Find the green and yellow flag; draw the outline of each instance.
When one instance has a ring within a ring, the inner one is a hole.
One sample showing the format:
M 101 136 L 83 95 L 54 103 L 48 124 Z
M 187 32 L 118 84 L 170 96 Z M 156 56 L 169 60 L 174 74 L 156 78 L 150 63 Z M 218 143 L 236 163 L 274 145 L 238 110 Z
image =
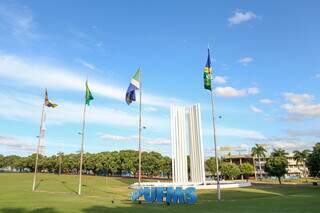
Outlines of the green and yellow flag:
M 212 73 L 211 62 L 210 54 L 210 50 L 208 47 L 208 55 L 206 65 L 205 64 L 203 79 L 204 77 L 204 88 L 208 90 L 211 90 L 211 77 Z
M 88 80 L 86 80 L 86 88 L 85 101 L 86 105 L 90 105 L 90 101 L 94 99 L 94 98 L 89 88 L 88 84 Z

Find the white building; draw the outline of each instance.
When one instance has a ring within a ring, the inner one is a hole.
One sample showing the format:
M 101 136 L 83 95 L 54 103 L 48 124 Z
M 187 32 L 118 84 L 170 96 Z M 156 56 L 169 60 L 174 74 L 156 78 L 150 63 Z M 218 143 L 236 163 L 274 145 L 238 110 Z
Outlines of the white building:
M 255 172 L 255 176 L 258 177 L 261 175 L 266 178 L 268 175 L 264 170 L 266 161 L 269 157 L 261 158 L 260 159 L 261 167 L 261 171 L 258 169 L 260 168 L 258 158 L 254 158 L 250 155 L 225 155 L 223 158 L 224 161 L 234 163 L 238 165 L 240 165 L 244 163 L 248 163 L 254 166 Z M 303 170 L 304 166 L 303 163 L 301 163 L 297 164 L 296 159 L 295 161 L 293 155 L 289 155 L 287 156 L 288 164 L 288 173 L 284 176 L 287 178 L 295 177 L 299 177 L 302 178 L 303 176 Z

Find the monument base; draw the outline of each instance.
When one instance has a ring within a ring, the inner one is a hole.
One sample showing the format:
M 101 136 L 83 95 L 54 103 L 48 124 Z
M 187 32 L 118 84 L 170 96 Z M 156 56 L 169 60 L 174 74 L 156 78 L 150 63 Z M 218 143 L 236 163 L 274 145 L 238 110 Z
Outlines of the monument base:
M 206 181 L 206 183 L 205 184 L 201 183 L 194 183 L 190 182 L 186 183 L 182 183 L 162 182 L 142 182 L 140 186 L 141 187 L 181 187 L 185 189 L 189 187 L 194 187 L 197 189 L 216 189 L 217 187 L 216 182 L 214 181 Z M 221 181 L 220 184 L 220 188 L 223 189 L 228 188 L 232 188 L 247 187 L 251 186 L 251 182 L 249 181 Z M 139 189 L 139 183 L 135 183 L 131 185 L 128 187 L 131 189 Z

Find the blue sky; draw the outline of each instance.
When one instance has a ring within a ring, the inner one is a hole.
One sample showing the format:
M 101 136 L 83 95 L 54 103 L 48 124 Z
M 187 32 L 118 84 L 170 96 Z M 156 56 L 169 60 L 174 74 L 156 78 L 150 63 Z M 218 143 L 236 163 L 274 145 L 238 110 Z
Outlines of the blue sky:
M 78 151 L 80 147 L 79 132 L 81 125 L 85 77 L 89 76 L 89 85 L 95 98 L 88 110 L 85 150 L 91 152 L 126 149 L 137 149 L 138 103 L 127 106 L 123 98 L 129 82 L 139 65 L 142 69 L 143 99 L 143 124 L 147 127 L 144 131 L 143 149 L 149 151 L 154 150 L 170 156 L 170 104 L 187 105 L 201 103 L 205 156 L 211 156 L 213 144 L 212 137 L 210 98 L 209 93 L 203 89 L 203 68 L 205 64 L 208 44 L 211 48 L 213 60 L 215 96 L 217 119 L 218 144 L 221 150 L 246 153 L 250 147 L 256 143 L 268 144 L 268 148 L 283 148 L 290 150 L 309 148 L 320 138 L 320 107 L 318 94 L 320 77 L 319 43 L 320 31 L 318 27 L 320 2 L 316 1 L 155 1 L 77 1 L 30 1 L 1 1 L 0 6 L 0 134 L 0 154 L 31 154 L 36 146 L 44 87 L 48 89 L 50 99 L 58 104 L 58 108 L 46 110 L 46 129 L 45 154 L 53 154 L 59 151 L 68 153 Z

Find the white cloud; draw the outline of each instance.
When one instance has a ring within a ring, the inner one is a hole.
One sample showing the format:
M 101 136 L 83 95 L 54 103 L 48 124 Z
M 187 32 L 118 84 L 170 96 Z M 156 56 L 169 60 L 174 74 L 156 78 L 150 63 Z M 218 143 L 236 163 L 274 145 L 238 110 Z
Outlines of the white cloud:
M 320 115 L 320 104 L 317 104 L 313 102 L 314 100 L 314 96 L 309 94 L 302 94 L 288 93 L 284 93 L 284 97 L 287 102 L 288 100 L 288 103 L 283 104 L 282 107 L 284 109 L 289 113 L 293 115 L 296 119 L 300 120 L 305 117 L 319 117 Z
M 35 146 L 29 141 L 24 140 L 16 138 L 3 136 L 0 136 L 0 145 L 5 146 L 8 150 L 17 151 L 25 151 L 31 153 L 35 151 Z
M 259 91 L 260 93 L 259 88 L 255 87 L 250 87 L 252 88 L 248 88 L 247 93 L 253 95 L 255 95 L 259 93 Z
M 221 69 L 225 70 L 229 70 L 230 69 L 228 65 L 229 64 L 223 64 L 225 63 L 221 64 Z
M 166 145 L 171 144 L 170 140 L 168 139 L 157 138 L 153 139 L 148 138 L 144 140 L 146 140 L 146 143 L 156 145 Z
M 1 3 L 0 6 L 0 28 L 4 28 L 2 29 L 9 33 L 10 33 L 17 38 L 23 40 L 26 38 L 30 38 L 33 39 L 41 37 L 41 36 L 37 31 L 36 23 L 34 20 L 33 14 L 32 13 L 27 7 L 17 6 L 13 4 L 7 4 Z
M 316 129 L 313 129 L 309 130 L 286 130 L 287 135 L 290 137 L 311 137 L 320 138 L 320 130 Z
M 264 104 L 269 105 L 274 103 L 274 101 L 270 99 L 262 99 L 261 98 L 260 103 Z
M 232 87 L 228 86 L 226 87 L 217 87 L 215 90 L 215 94 L 216 92 L 217 96 L 226 97 L 241 97 L 249 95 L 254 95 L 259 93 L 259 89 L 257 87 L 253 87 L 246 89 L 236 89 Z
M 262 110 L 252 105 L 251 104 L 250 108 L 253 112 L 258 113 L 264 112 Z
M 288 93 L 284 93 L 284 97 L 286 100 L 295 104 L 298 104 L 309 103 L 314 100 L 314 96 L 309 94 L 302 94 Z
M 290 113 L 303 116 L 311 117 L 316 116 L 316 117 L 320 116 L 320 104 L 313 104 L 307 105 L 309 104 L 299 105 L 287 104 L 283 104 L 282 107 Z
M 30 95 L 22 95 L 18 93 L 11 93 L 9 94 L 0 94 L 0 99 L 5 101 L 0 102 L 0 116 L 8 119 L 25 120 L 36 122 L 39 122 L 42 103 L 42 98 Z M 87 122 L 101 124 L 124 127 L 133 127 L 137 126 L 138 118 L 136 114 L 120 110 L 107 107 L 102 107 L 91 105 L 87 110 L 86 118 Z M 81 104 L 60 100 L 54 100 L 58 105 L 58 107 L 51 109 L 46 109 L 47 118 L 48 124 L 76 123 L 79 123 L 81 119 L 83 104 Z M 169 118 L 157 116 L 144 115 L 142 124 L 153 130 L 161 130 L 166 129 L 170 121 Z
M 92 64 L 84 60 L 80 59 L 76 59 L 76 61 L 86 68 L 90 69 L 91 70 L 95 70 L 95 66 Z
M 56 90 L 62 90 L 85 91 L 84 83 L 85 81 L 85 76 L 80 74 L 75 74 L 71 71 L 67 69 L 40 63 L 14 56 L 0 54 L 0 76 L 12 80 L 21 85 L 31 86 Z M 103 82 L 89 79 L 89 84 L 91 91 L 95 94 L 106 97 L 123 102 L 126 88 L 113 85 L 111 82 Z M 172 97 L 165 97 L 144 93 L 143 96 L 143 101 L 144 105 L 151 105 L 153 106 L 169 108 L 171 103 L 182 103 L 182 101 Z
M 248 151 L 250 149 L 249 145 L 245 144 L 241 144 L 238 146 L 219 146 L 217 147 L 219 151 L 224 152 L 240 151 Z
M 253 61 L 253 58 L 251 57 L 245 56 L 247 57 L 243 57 L 238 60 L 238 62 L 242 64 L 244 66 L 246 66 Z
M 214 80 L 214 82 L 221 84 L 223 84 L 227 82 L 227 77 L 223 76 L 215 76 L 213 80 Z
M 137 136 L 136 135 L 130 136 L 125 136 L 115 135 L 106 133 L 102 133 L 98 135 L 100 136 L 100 138 L 104 140 L 117 141 L 126 142 L 131 141 L 135 141 L 137 140 Z
M 145 112 L 154 112 L 158 111 L 157 108 L 153 107 L 144 107 L 143 110 Z
M 215 93 L 219 96 L 226 97 L 240 97 L 245 96 L 247 92 L 246 91 L 245 89 L 236 89 L 232 87 L 228 87 L 230 86 L 226 87 L 218 87 L 215 89 Z
M 277 149 L 280 148 L 286 150 L 287 152 L 291 152 L 297 150 L 311 149 L 311 148 L 314 144 L 314 142 L 307 141 L 303 141 L 297 140 L 290 138 L 272 138 L 274 139 L 270 139 L 266 140 L 267 144 L 273 149 Z
M 102 140 L 111 141 L 128 142 L 133 142 L 138 141 L 138 137 L 137 135 L 127 136 L 116 135 L 105 133 L 99 133 L 100 137 Z M 171 143 L 170 140 L 161 138 L 150 138 L 142 137 L 142 142 L 147 144 L 158 145 L 166 145 Z
M 235 137 L 247 139 L 256 140 L 263 140 L 267 138 L 261 133 L 262 132 L 257 131 L 242 129 L 226 127 L 218 127 L 217 130 L 217 135 L 220 136 Z M 204 134 L 207 135 L 211 135 L 213 134 L 212 129 L 204 129 Z
M 251 20 L 255 19 L 257 17 L 256 14 L 250 11 L 245 11 L 237 10 L 232 17 L 229 17 L 228 20 L 230 25 L 235 25 L 250 21 Z
M 3 146 L 0 149 L 0 153 L 3 154 L 7 155 L 12 154 L 19 154 L 23 155 L 35 153 L 37 148 L 38 138 L 34 137 L 35 138 L 29 137 L 20 137 L 4 136 L 0 136 L 0 147 Z M 44 145 L 41 150 L 43 150 L 42 154 L 54 154 L 56 153 L 52 152 L 52 148 L 58 148 L 58 150 L 63 150 L 67 148 L 72 148 L 72 150 L 79 150 L 80 146 L 79 144 L 66 143 L 66 138 L 61 139 L 61 141 L 52 141 L 45 138 Z M 89 143 L 85 148 L 92 147 Z

